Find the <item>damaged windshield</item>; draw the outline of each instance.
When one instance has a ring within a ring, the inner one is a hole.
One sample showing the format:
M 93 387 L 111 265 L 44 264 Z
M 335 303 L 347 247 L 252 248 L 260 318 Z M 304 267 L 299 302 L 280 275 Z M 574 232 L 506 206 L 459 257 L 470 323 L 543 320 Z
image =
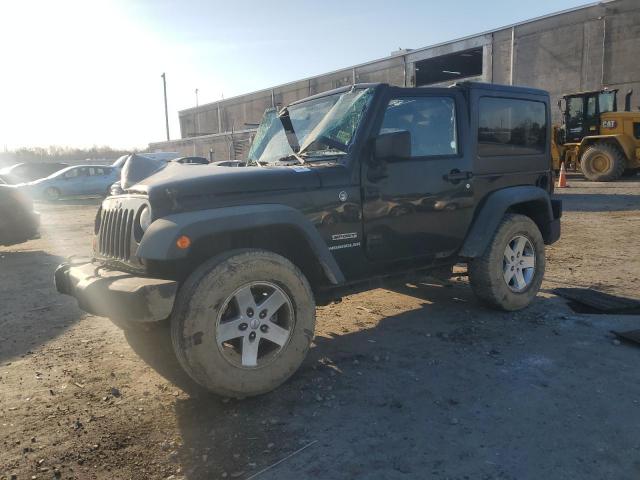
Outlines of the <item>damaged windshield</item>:
M 345 155 L 348 151 L 364 113 L 373 96 L 373 89 L 367 88 L 339 93 L 295 104 L 283 110 L 279 116 L 274 109 L 266 110 L 249 153 L 249 160 L 262 164 L 266 164 L 295 159 L 296 155 L 307 161 L 318 160 L 325 156 Z M 295 153 L 288 140 L 280 116 L 288 114 L 296 141 L 301 149 Z

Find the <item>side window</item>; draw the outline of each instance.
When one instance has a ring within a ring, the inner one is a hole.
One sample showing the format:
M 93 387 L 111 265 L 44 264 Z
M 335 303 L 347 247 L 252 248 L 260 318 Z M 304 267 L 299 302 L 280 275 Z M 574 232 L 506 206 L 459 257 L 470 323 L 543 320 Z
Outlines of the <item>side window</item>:
M 582 97 L 569 97 L 567 101 L 568 125 L 569 131 L 573 133 L 582 133 L 584 102 Z
M 490 97 L 481 97 L 479 104 L 478 153 L 481 156 L 522 155 L 541 153 L 545 153 L 547 124 L 546 119 L 546 107 L 544 103 L 535 101 Z
M 73 178 L 78 177 L 80 173 L 80 169 L 76 168 L 75 168 L 66 172 L 64 175 L 65 178 Z
M 615 92 L 609 92 L 604 92 L 599 94 L 599 109 L 600 113 L 608 112 L 612 112 L 616 110 L 615 105 Z
M 596 113 L 596 98 L 595 96 L 591 96 L 587 98 L 587 116 L 590 117 L 595 117 Z
M 100 176 L 105 175 L 105 169 L 96 167 L 90 167 L 89 170 L 89 175 L 92 176 Z
M 455 100 L 450 97 L 404 97 L 390 100 L 385 112 L 380 133 L 386 133 L 396 131 L 409 131 L 411 135 L 412 150 L 411 157 L 440 156 L 457 155 L 458 149 L 455 108 Z

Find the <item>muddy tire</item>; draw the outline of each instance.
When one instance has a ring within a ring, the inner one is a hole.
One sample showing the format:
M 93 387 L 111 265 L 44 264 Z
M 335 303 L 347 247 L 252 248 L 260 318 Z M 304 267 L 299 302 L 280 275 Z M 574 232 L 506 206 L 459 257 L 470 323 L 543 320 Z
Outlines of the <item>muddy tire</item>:
M 210 391 L 223 396 L 241 398 L 269 392 L 285 382 L 301 365 L 313 339 L 315 327 L 315 302 L 309 283 L 301 271 L 287 259 L 272 252 L 251 249 L 232 251 L 214 258 L 197 269 L 187 280 L 179 292 L 171 319 L 171 334 L 173 347 L 180 364 L 192 379 Z
M 587 148 L 583 154 L 580 162 L 582 171 L 587 180 L 604 182 L 617 180 L 621 177 L 625 170 L 626 161 L 622 152 L 616 147 L 608 144 L 600 143 Z
M 475 295 L 484 303 L 494 308 L 507 311 L 514 311 L 526 308 L 538 293 L 545 272 L 545 248 L 542 236 L 536 224 L 527 216 L 516 214 L 506 214 L 482 256 L 472 260 L 469 265 L 469 279 Z

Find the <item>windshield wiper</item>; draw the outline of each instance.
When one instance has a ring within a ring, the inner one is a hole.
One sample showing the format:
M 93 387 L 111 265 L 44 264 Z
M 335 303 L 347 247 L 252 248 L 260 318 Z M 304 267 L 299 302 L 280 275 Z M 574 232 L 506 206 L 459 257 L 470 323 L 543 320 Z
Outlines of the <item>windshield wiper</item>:
M 294 159 L 300 163 L 301 164 L 305 164 L 306 162 L 302 157 L 296 153 L 292 153 L 292 154 L 282 157 L 277 160 L 277 162 L 284 162 L 288 160 Z
M 299 142 L 292 124 L 287 107 L 283 108 L 278 116 L 283 126 L 285 132 L 286 138 L 295 156 L 300 151 L 300 147 Z M 303 161 L 300 163 L 304 163 Z
M 264 164 L 260 162 L 257 160 L 252 159 L 248 159 L 246 163 L 246 166 L 253 166 L 264 167 Z

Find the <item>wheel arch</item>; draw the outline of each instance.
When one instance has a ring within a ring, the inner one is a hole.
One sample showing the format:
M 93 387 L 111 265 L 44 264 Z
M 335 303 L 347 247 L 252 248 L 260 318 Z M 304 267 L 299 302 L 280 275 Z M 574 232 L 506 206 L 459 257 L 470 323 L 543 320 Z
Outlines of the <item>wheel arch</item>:
M 155 260 L 185 260 L 188 264 L 188 269 L 193 269 L 206 260 L 225 251 L 246 248 L 255 248 L 267 250 L 281 255 L 294 263 L 306 275 L 314 290 L 319 286 L 344 283 L 344 276 L 328 248 L 316 229 L 302 213 L 285 205 L 271 204 L 262 205 L 236 206 L 170 215 L 153 222 L 142 238 L 136 254 L 142 259 Z M 175 240 L 182 235 L 187 235 L 191 240 L 191 246 L 186 250 L 181 250 L 176 247 Z
M 517 186 L 501 189 L 490 193 L 478 208 L 471 226 L 459 255 L 464 258 L 475 258 L 481 255 L 487 247 L 506 213 L 516 213 L 528 216 L 536 223 L 546 243 L 551 243 L 555 240 L 551 225 L 552 221 L 559 216 L 560 212 L 556 214 L 554 210 L 560 210 L 560 204 L 554 208 L 548 192 L 539 187 L 531 186 Z
M 250 228 L 209 234 L 202 237 L 194 242 L 187 260 L 196 268 L 203 262 L 228 250 L 247 249 L 259 249 L 275 253 L 286 258 L 299 268 L 308 280 L 314 291 L 323 286 L 337 283 L 338 280 L 330 269 L 329 274 L 324 268 L 308 239 L 299 229 L 290 224 L 275 224 Z

